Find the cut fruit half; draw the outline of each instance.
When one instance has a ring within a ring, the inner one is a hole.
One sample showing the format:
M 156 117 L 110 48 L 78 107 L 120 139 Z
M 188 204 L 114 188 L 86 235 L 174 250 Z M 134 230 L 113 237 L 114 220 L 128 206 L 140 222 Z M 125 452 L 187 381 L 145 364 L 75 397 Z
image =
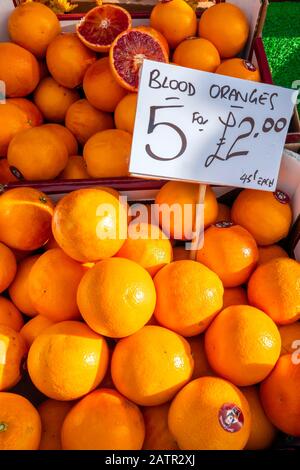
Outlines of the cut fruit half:
M 76 29 L 77 34 L 81 41 L 89 48 L 97 52 L 107 52 L 115 38 L 121 33 L 127 30 L 131 27 L 131 16 L 124 8 L 114 5 L 105 4 L 107 5 L 98 6 L 89 11 L 81 21 L 77 24 Z
M 110 64 L 113 75 L 120 85 L 129 90 L 137 92 L 139 83 L 139 71 L 144 59 L 168 63 L 168 53 L 162 40 L 155 34 L 151 30 L 151 28 L 147 29 L 134 28 L 120 34 L 114 41 L 110 49 Z

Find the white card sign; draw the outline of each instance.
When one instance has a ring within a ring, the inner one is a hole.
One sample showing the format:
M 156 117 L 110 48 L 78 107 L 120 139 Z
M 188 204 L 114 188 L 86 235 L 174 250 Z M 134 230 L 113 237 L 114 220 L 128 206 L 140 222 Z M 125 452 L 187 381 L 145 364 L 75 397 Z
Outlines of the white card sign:
M 233 78 L 153 61 L 145 60 L 142 69 L 129 171 L 134 176 L 164 179 L 173 179 L 204 183 L 275 191 L 282 153 L 295 99 L 295 90 Z

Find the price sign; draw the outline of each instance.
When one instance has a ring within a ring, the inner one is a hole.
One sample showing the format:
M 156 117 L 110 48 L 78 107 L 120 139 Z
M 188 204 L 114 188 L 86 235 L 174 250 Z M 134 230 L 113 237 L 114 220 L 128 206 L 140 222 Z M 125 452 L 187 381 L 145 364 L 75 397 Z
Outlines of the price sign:
M 253 82 L 152 61 L 145 60 L 142 69 L 129 171 L 135 176 L 165 179 L 172 179 L 275 191 L 283 148 L 295 100 L 295 91 L 271 85 Z

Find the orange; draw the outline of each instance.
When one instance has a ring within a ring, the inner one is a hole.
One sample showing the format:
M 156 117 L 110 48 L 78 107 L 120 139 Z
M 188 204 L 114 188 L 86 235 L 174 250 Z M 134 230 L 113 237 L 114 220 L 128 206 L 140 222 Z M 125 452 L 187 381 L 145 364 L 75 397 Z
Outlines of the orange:
M 248 402 L 250 408 L 251 416 L 251 426 L 250 435 L 248 441 L 246 445 L 245 450 L 259 450 L 269 448 L 274 440 L 276 433 L 276 429 L 269 420 L 266 415 L 262 406 L 259 396 L 259 392 L 257 388 L 253 386 L 241 388 L 241 390 Z
M 117 82 L 113 76 L 110 69 L 108 57 L 103 57 L 90 67 L 84 76 L 83 85 L 84 92 L 91 105 L 100 110 L 106 112 L 113 112 L 121 99 L 125 96 L 126 92 Z
M 137 224 L 132 223 L 129 228 L 129 233 L 127 239 L 116 256 L 129 259 L 136 262 L 146 269 L 152 277 L 165 265 L 172 261 L 172 246 L 169 240 L 157 226 L 145 223 Z M 137 225 L 139 226 L 137 230 Z
M 279 327 L 279 331 L 281 338 L 281 355 L 286 354 L 293 353 L 298 348 L 300 348 L 300 322 L 296 322 L 291 324 Z
M 38 412 L 28 400 L 22 396 L 12 393 L 0 392 L 0 446 L 1 450 L 37 450 L 39 446 L 41 435 L 41 421 Z
M 75 33 L 64 33 L 55 37 L 48 47 L 46 57 L 47 66 L 50 73 L 56 82 L 67 88 L 75 88 L 82 84 L 84 75 L 88 69 L 96 60 L 96 54 L 85 46 L 79 39 Z
M 85 161 L 82 156 L 74 155 L 69 157 L 68 162 L 65 168 L 61 174 L 60 175 L 60 179 L 89 179 L 89 174 L 88 174 L 86 165 Z
M 224 378 L 229 380 L 236 385 L 243 386 L 251 385 L 261 381 L 271 372 L 277 361 L 280 353 L 281 345 L 280 335 L 278 329 L 273 321 L 263 312 L 253 307 L 244 305 L 233 305 L 223 310 L 212 323 L 205 334 L 205 348 L 209 363 L 215 372 Z
M 17 308 L 23 313 L 31 317 L 37 315 L 37 311 L 35 309 L 29 296 L 29 285 L 28 281 L 30 272 L 33 266 L 38 259 L 40 255 L 33 255 L 35 256 L 30 256 L 21 261 L 18 265 L 17 273 L 14 280 L 10 286 L 9 291 L 10 297 Z
M 176 246 L 174 247 L 173 248 L 173 261 L 186 260 L 190 258 L 190 251 L 184 248 L 186 247 L 182 246 Z
M 179 450 L 175 440 L 171 434 L 168 427 L 168 415 L 170 404 L 166 403 L 161 405 L 149 407 L 146 407 L 142 410 L 145 423 L 145 439 L 143 445 L 143 450 Z
M 26 180 L 35 180 L 54 179 L 63 170 L 67 163 L 68 155 L 66 145 L 52 132 L 46 126 L 39 126 L 21 132 L 14 137 L 10 143 L 8 150 L 7 158 L 9 164 L 17 169 Z
M 41 442 L 40 440 L 39 450 L 61 450 L 61 429 L 65 418 L 75 403 L 66 401 L 65 402 L 49 399 L 40 404 L 38 408 L 38 411 L 40 415 L 42 425 Z
M 31 52 L 36 56 L 40 58 L 45 56 L 47 48 L 51 41 L 60 33 L 61 29 L 59 21 L 56 15 L 51 9 L 40 3 L 34 2 L 31 2 L 22 4 L 15 8 L 9 17 L 8 22 L 8 30 L 10 37 L 13 42 L 18 44 Z
M 43 126 L 43 128 L 49 130 L 60 139 L 61 142 L 64 142 L 65 145 L 69 156 L 76 155 L 78 151 L 78 144 L 76 139 L 70 130 L 63 126 L 63 125 L 52 123 L 48 123 Z
M 4 81 L 6 86 L 6 97 L 10 98 L 17 97 L 24 97 L 33 92 L 37 85 L 40 78 L 39 65 L 37 60 L 32 53 L 15 44 L 6 42 L 2 42 L 0 45 L 0 80 Z
M 288 354 L 280 357 L 274 369 L 261 385 L 260 390 L 260 396 L 264 410 L 270 420 L 278 429 L 287 434 L 300 437 L 300 421 L 299 417 L 300 403 L 300 394 L 298 393 L 300 385 L 300 374 L 299 359 L 295 359 L 292 355 Z
M 115 386 L 121 394 L 139 405 L 148 406 L 160 405 L 170 400 L 191 378 L 193 371 L 194 363 L 188 342 L 182 337 L 171 331 L 159 326 L 146 326 L 134 334 L 118 341 L 113 353 L 111 367 L 112 378 Z
M 19 332 L 6 325 L 0 324 L 0 391 L 2 391 L 11 388 L 18 383 L 21 378 L 21 370 L 27 352 L 27 348 L 25 342 Z
M 7 103 L 10 103 L 16 105 L 17 107 L 25 112 L 27 116 L 28 122 L 32 127 L 40 126 L 43 122 L 43 116 L 40 110 L 33 102 L 28 99 L 22 98 L 11 98 L 7 100 Z
M 66 401 L 79 398 L 93 390 L 99 385 L 107 370 L 109 353 L 107 344 L 105 339 L 91 330 L 87 325 L 76 321 L 66 321 L 52 325 L 40 333 L 31 345 L 28 356 L 27 364 L 30 377 L 35 386 L 48 397 L 53 399 Z
M 5 104 L 0 104 L 0 157 L 6 157 L 9 144 L 15 135 L 16 135 L 21 131 L 27 129 L 31 127 L 26 113 L 11 102 L 7 100 Z
M 76 404 L 68 414 L 63 424 L 61 437 L 62 439 L 62 446 L 64 450 L 141 450 L 145 434 L 145 427 L 142 414 L 138 407 L 125 398 L 116 391 L 108 389 L 102 388 L 84 397 L 81 401 Z
M 230 58 L 236 56 L 244 47 L 248 38 L 249 32 L 249 26 L 248 21 L 243 11 L 235 5 L 226 2 L 224 3 L 215 5 L 205 10 L 200 19 L 198 30 L 199 36 L 210 40 L 217 48 L 220 54 L 221 58 Z
M 85 189 L 74 191 L 63 197 L 56 206 L 54 213 L 52 227 L 54 237 L 61 248 L 71 257 L 78 261 L 84 262 L 95 261 L 113 256 L 119 251 L 127 235 L 127 215 L 125 209 L 116 197 L 100 187 L 96 189 Z
M 171 238 L 180 239 L 189 239 L 193 238 L 193 229 L 195 229 L 195 224 L 196 204 L 198 204 L 199 184 L 194 184 L 176 181 L 169 181 L 159 191 L 154 202 L 160 206 L 156 209 L 159 211 L 159 219 L 160 225 L 165 233 L 170 235 Z M 215 222 L 218 211 L 218 204 L 213 190 L 207 185 L 204 200 L 204 228 Z
M 77 300 L 80 312 L 87 324 L 95 331 L 108 337 L 119 338 L 133 334 L 145 325 L 151 317 L 155 307 L 156 295 L 154 285 L 151 277 L 145 269 L 136 263 L 128 259 L 120 258 L 111 258 L 98 263 L 92 268 L 86 272 L 79 286 L 77 296 Z
M 192 377 L 192 380 L 204 376 L 210 376 L 215 375 L 210 366 L 207 359 L 205 350 L 204 341 L 204 335 L 199 335 L 187 339 L 190 345 L 191 349 L 192 356 L 194 360 L 194 369 Z
M 231 221 L 231 210 L 227 205 L 220 203 L 218 203 L 218 213 L 217 217 L 216 222 Z
M 223 304 L 223 309 L 232 305 L 248 305 L 248 300 L 246 291 L 243 287 L 237 286 L 239 287 L 226 288 L 224 289 Z
M 27 187 L 21 187 L 9 190 L 0 196 L 0 241 L 6 244 L 10 247 L 20 250 L 34 250 L 44 245 L 50 236 L 51 230 L 51 221 L 53 213 L 53 204 L 50 198 L 40 191 L 36 189 Z
M 49 72 L 47 66 L 46 61 L 45 59 L 38 61 L 39 65 L 40 75 L 40 80 L 41 80 L 47 76 L 49 76 Z
M 108 129 L 113 128 L 113 120 L 111 115 L 95 108 L 85 99 L 81 99 L 72 104 L 68 109 L 65 121 L 66 127 L 73 133 L 80 144 L 84 145 L 88 139 L 98 132 Z
M 151 12 L 150 21 L 151 26 L 163 34 L 171 48 L 175 48 L 180 42 L 189 37 L 195 35 L 197 27 L 197 20 L 196 15 L 192 8 L 183 0 L 172 0 L 167 2 L 160 2 L 155 5 Z
M 245 397 L 234 385 L 227 381 L 216 377 L 201 377 L 191 382 L 182 389 L 173 400 L 169 411 L 168 422 L 170 431 L 176 440 L 181 450 L 242 450 L 246 444 L 249 437 L 251 426 L 251 418 L 249 406 Z
M 17 268 L 16 259 L 14 254 L 7 246 L 0 242 L 0 293 L 6 290 L 12 282 L 16 274 Z
M 49 250 L 50 249 L 56 248 L 60 248 L 55 239 L 54 238 L 53 234 L 51 233 L 50 237 L 46 244 L 43 247 L 45 251 Z
M 237 78 L 244 79 L 257 82 L 261 81 L 259 69 L 252 63 L 250 61 L 239 58 L 232 58 L 234 59 L 229 59 L 222 62 L 215 71 L 218 74 L 229 76 Z
M 140 31 L 148 32 L 149 33 L 157 39 L 159 40 L 159 41 L 165 49 L 166 52 L 168 57 L 169 57 L 170 53 L 169 45 L 165 37 L 156 29 L 155 29 L 148 25 L 138 25 L 134 28 Z
M 83 156 L 86 162 L 88 173 L 94 178 L 119 177 L 128 175 L 128 168 L 131 149 L 132 137 L 130 133 L 117 129 L 111 129 L 99 132 L 92 136 L 86 143 L 83 150 Z
M 49 250 L 42 254 L 31 269 L 28 282 L 29 288 L 29 293 L 33 306 L 38 313 L 47 317 L 56 322 L 60 321 L 76 319 L 80 316 L 76 300 L 76 296 L 78 287 L 85 270 L 83 266 L 67 256 L 61 249 L 58 248 Z
M 223 286 L 221 281 L 217 275 L 203 264 L 190 260 L 181 260 L 169 264 L 162 268 L 156 275 L 154 279 L 157 295 L 157 300 L 154 314 L 158 322 L 163 326 L 185 336 L 194 336 L 204 331 L 215 316 L 221 310 L 223 303 Z
M 248 296 L 250 304 L 265 311 L 277 324 L 284 325 L 294 322 L 300 318 L 300 285 L 299 281 L 300 275 L 300 266 L 299 262 L 288 258 L 278 258 L 272 260 L 267 263 L 260 266 L 255 270 L 250 279 L 248 285 Z
M 185 40 L 178 45 L 174 51 L 173 60 L 174 63 L 181 66 L 214 73 L 220 64 L 220 58 L 219 53 L 217 49 L 212 42 L 202 38 L 191 37 Z
M 289 257 L 287 253 L 281 246 L 277 245 L 273 244 L 275 245 L 271 245 L 258 247 L 259 258 L 258 261 L 258 265 L 260 265 L 269 261 L 276 258 L 287 257 Z
M 20 332 L 28 347 L 29 348 L 33 342 L 35 338 L 41 334 L 45 329 L 54 324 L 52 320 L 47 317 L 41 315 L 37 315 L 26 323 L 20 331 Z
M 18 181 L 18 179 L 11 173 L 9 165 L 6 158 L 1 158 L 0 156 L 0 184 L 5 184 Z
M 259 245 L 269 245 L 277 242 L 287 236 L 292 222 L 292 211 L 289 203 L 289 199 L 287 195 L 279 190 L 274 193 L 265 191 L 246 189 L 241 192 L 236 199 L 233 205 L 231 214 L 233 222 L 242 226 L 248 230 L 252 234 Z
M 117 105 L 115 109 L 114 118 L 116 128 L 126 131 L 133 134 L 134 129 L 135 117 L 136 113 L 137 101 L 137 93 L 129 93 L 123 97 Z
M 0 296 L 0 325 L 4 325 L 8 326 L 16 331 L 20 331 L 23 325 L 24 325 L 24 321 L 22 316 L 18 309 L 15 306 L 10 300 L 4 297 Z
M 80 98 L 78 91 L 64 87 L 57 82 L 51 77 L 45 77 L 39 84 L 34 93 L 34 101 L 43 114 L 46 120 L 53 122 L 64 122 L 67 111 L 70 106 Z
M 245 283 L 256 266 L 258 258 L 258 251 L 256 243 L 252 235 L 245 229 L 239 225 L 235 225 L 231 222 L 219 222 L 207 229 L 204 234 L 204 242 L 203 246 L 197 253 L 197 260 L 205 265 L 215 272 L 220 278 L 223 283 L 224 287 L 235 287 Z

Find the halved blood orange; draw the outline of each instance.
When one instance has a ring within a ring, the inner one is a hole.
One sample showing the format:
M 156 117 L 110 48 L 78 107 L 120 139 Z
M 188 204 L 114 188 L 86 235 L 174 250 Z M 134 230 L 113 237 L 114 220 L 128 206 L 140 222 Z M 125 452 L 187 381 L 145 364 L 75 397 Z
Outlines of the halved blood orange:
M 138 25 L 140 26 L 136 26 L 135 29 L 147 32 L 151 34 L 158 39 L 165 48 L 169 58 L 170 50 L 168 43 L 166 39 L 159 31 L 155 29 L 150 26 L 146 25 Z
M 116 5 L 107 4 L 105 5 L 98 6 L 89 11 L 77 25 L 76 30 L 78 36 L 83 43 L 89 48 L 97 52 L 107 52 L 115 38 L 124 31 L 128 30 L 131 26 L 131 16 L 125 9 Z
M 138 90 L 139 80 L 139 71 L 144 59 L 168 63 L 168 53 L 162 40 L 148 28 L 143 29 L 139 28 L 133 28 L 118 35 L 112 44 L 109 55 L 110 64 L 112 72 L 115 78 L 120 85 L 129 90 L 135 92 Z

